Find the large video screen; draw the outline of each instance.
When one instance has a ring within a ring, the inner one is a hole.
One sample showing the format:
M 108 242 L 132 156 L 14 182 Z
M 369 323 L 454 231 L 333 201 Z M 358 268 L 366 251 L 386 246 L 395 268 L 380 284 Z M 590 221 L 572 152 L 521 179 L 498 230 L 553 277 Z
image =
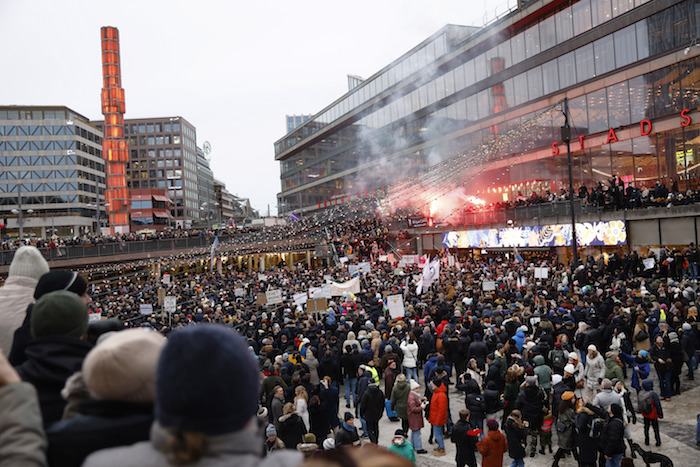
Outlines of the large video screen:
M 488 248 L 511 247 L 545 247 L 572 246 L 572 230 L 570 224 L 558 224 L 550 225 L 479 230 L 444 232 L 442 243 L 445 248 Z M 606 246 L 625 245 L 627 240 L 626 225 L 623 220 L 601 222 L 581 223 L 576 224 L 578 246 Z

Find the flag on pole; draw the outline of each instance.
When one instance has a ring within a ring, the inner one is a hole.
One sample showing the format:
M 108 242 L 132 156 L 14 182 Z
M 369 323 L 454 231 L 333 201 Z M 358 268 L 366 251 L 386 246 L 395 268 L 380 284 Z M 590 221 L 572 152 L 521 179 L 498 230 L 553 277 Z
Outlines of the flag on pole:
M 428 263 L 423 269 L 422 276 L 418 284 L 417 290 L 417 294 L 421 294 L 422 290 L 430 287 L 431 283 L 436 280 L 439 280 L 440 268 L 440 261 L 439 257 Z
M 300 221 L 301 217 L 295 213 L 293 211 L 290 215 L 290 219 L 297 222 Z
M 219 247 L 219 243 L 218 236 L 216 236 L 214 241 L 212 244 L 210 254 L 210 272 L 213 272 L 214 265 L 215 259 L 215 250 L 218 245 Z

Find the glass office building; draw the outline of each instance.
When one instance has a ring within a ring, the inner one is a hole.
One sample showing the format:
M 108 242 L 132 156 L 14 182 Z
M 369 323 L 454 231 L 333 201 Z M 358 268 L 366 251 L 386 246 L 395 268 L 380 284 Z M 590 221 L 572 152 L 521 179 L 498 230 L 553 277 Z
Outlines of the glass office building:
M 90 124 L 87 118 L 66 107 L 60 106 L 0 106 L 0 217 L 5 225 L 5 236 L 18 237 L 21 218 L 24 237 L 78 236 L 96 232 L 98 211 L 104 219 L 105 166 L 102 157 L 102 132 Z
M 481 29 L 448 25 L 276 142 L 275 157 L 281 163 L 281 191 L 278 195 L 280 212 L 317 207 L 320 203 L 371 191 L 454 155 L 466 152 L 488 140 L 518 126 L 565 98 L 569 100 L 575 187 L 606 181 L 616 174 L 637 186 L 653 186 L 657 181 L 668 184 L 678 181 L 681 188 L 698 186 L 700 138 L 700 46 L 700 0 L 538 0 L 518 9 Z M 554 188 L 568 186 L 568 162 L 559 129 L 565 122 L 561 110 L 548 111 L 542 120 L 473 169 L 483 175 L 468 188 L 476 194 L 498 178 L 500 185 L 516 185 L 535 180 L 541 185 Z M 551 145 L 559 141 L 559 152 Z

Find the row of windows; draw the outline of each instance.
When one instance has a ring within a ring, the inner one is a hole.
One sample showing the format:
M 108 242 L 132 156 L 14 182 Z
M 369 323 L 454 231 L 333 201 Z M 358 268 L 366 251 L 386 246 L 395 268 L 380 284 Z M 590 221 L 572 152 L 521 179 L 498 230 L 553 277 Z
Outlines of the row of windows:
M 129 139 L 129 144 L 132 146 L 136 146 L 137 140 L 139 146 L 143 146 L 150 145 L 150 146 L 157 145 L 161 146 L 165 144 L 181 144 L 181 136 L 176 134 L 171 136 L 172 135 L 164 135 L 138 136 L 138 141 L 135 136 Z
M 32 206 L 51 204 L 80 203 L 94 203 L 95 199 L 84 195 L 73 195 L 48 194 L 46 195 L 22 197 L 22 205 L 25 206 L 34 205 Z M 0 205 L 15 207 L 17 206 L 17 196 L 11 196 L 9 197 L 0 197 Z M 4 192 L 2 186 L 0 184 L 0 192 Z M 35 214 L 40 214 L 41 212 Z
M 66 120 L 66 112 L 63 110 L 38 110 L 25 109 L 21 110 L 0 110 L 0 120 Z M 72 114 L 69 114 L 69 118 L 75 118 L 76 116 Z
M 418 129 L 404 129 L 405 133 L 412 134 L 420 128 L 433 128 L 429 120 L 434 117 L 440 120 L 449 119 L 462 122 L 479 120 L 579 82 L 609 71 L 613 63 L 618 67 L 651 54 L 648 46 L 654 47 L 654 53 L 662 53 L 684 43 L 690 36 L 690 31 L 700 29 L 700 3 L 684 2 L 601 39 L 478 93 L 465 98 L 433 113 L 426 120 L 407 124 Z M 366 132 L 367 127 L 379 128 L 403 118 L 459 89 L 466 87 L 469 62 L 445 74 L 441 79 L 430 83 L 358 121 L 356 125 L 349 126 L 336 132 L 321 142 L 309 147 L 282 164 L 282 174 L 297 171 L 299 166 L 323 157 L 338 147 L 356 142 L 358 131 Z M 401 129 L 383 129 L 376 133 L 381 136 L 387 133 L 394 135 Z M 393 136 L 390 145 L 395 144 Z
M 137 124 L 133 123 L 124 125 L 124 134 L 143 134 L 162 133 L 162 132 L 169 133 L 171 132 L 180 133 L 180 122 L 158 122 L 154 123 L 145 123 Z
M 50 192 L 61 191 L 75 191 L 79 189 L 79 184 L 76 182 L 72 182 L 56 183 L 51 182 L 47 183 L 33 183 L 11 184 L 0 183 L 0 193 L 17 193 L 20 185 L 22 186 L 21 191 L 25 193 L 34 193 L 44 191 Z
M 76 129 L 75 125 L 30 125 L 4 126 L 0 125 L 0 136 L 34 136 L 71 135 L 75 135 Z
M 160 148 L 156 149 L 132 149 L 130 152 L 131 160 L 141 159 L 150 158 L 160 158 L 165 157 L 170 158 L 174 156 L 177 157 L 181 157 L 182 152 L 180 148 Z
M 79 141 L 47 141 L 25 140 L 20 141 L 0 141 L 0 151 L 36 151 L 59 150 L 79 150 L 98 157 L 102 157 L 102 150 Z
M 580 1 L 533 25 L 526 30 L 509 39 L 496 38 L 500 43 L 466 63 L 467 86 L 483 80 L 490 74 L 494 74 L 492 58 L 499 58 L 498 71 L 506 69 L 585 32 L 651 0 L 580 0 Z M 275 153 L 279 154 L 307 136 L 314 133 L 349 111 L 354 109 L 363 101 L 359 101 L 344 112 L 334 112 L 328 111 L 314 118 L 310 124 L 306 124 L 280 143 L 275 146 Z
M 100 172 L 104 172 L 104 165 L 101 161 L 97 163 L 95 160 L 78 155 L 59 155 L 37 156 L 0 156 L 0 167 L 22 167 L 76 165 L 92 168 Z

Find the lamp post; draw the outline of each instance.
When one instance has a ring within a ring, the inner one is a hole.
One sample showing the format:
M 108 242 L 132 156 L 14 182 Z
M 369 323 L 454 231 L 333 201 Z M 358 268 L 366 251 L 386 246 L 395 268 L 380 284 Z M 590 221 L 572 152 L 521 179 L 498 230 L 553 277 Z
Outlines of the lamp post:
M 23 238 L 23 226 L 24 220 L 23 216 L 22 199 L 22 185 L 18 183 L 18 207 L 10 211 L 18 216 L 19 236 L 20 240 L 24 239 Z M 35 210 L 31 209 L 27 209 L 27 214 L 33 214 Z
M 211 219 L 210 212 L 209 203 L 205 202 L 200 206 L 200 210 L 204 212 L 205 212 L 205 216 L 207 220 L 208 230 L 211 230 Z
M 562 140 L 566 142 L 568 162 L 569 194 L 571 221 L 572 236 L 573 258 L 573 268 L 577 267 L 579 262 L 578 253 L 578 247 L 576 231 L 576 226 L 574 204 L 573 181 L 571 152 L 570 148 L 571 130 L 569 120 L 569 115 L 568 98 L 565 97 L 563 101 L 563 112 L 565 120 L 564 125 L 561 129 Z

